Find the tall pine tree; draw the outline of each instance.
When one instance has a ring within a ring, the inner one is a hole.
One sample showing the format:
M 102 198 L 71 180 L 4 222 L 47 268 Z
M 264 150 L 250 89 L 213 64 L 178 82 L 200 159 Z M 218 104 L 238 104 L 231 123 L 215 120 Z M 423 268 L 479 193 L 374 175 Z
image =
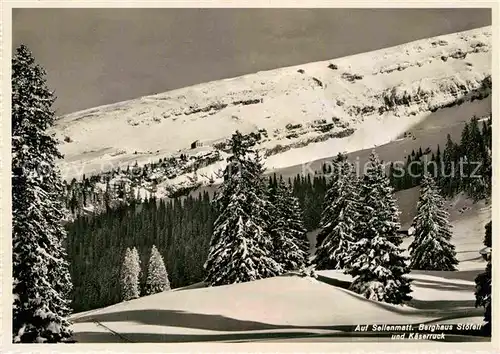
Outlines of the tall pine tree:
M 444 196 L 453 196 L 459 188 L 460 175 L 459 160 L 457 152 L 459 150 L 457 145 L 452 141 L 450 134 L 447 134 L 447 141 L 442 156 L 442 162 L 440 166 L 439 165 L 438 176 L 439 186 L 441 191 Z
M 281 176 L 278 182 L 271 184 L 270 203 L 269 202 L 271 219 L 270 232 L 273 240 L 274 250 L 272 254 L 274 259 L 282 266 L 283 271 L 298 270 L 308 266 L 309 246 L 309 242 L 306 235 L 306 230 L 304 226 L 302 212 L 297 198 L 294 197 L 291 192 L 291 186 L 287 186 Z
M 325 197 L 324 207 L 320 224 L 321 229 L 317 237 L 317 243 L 314 260 L 317 269 L 343 269 L 351 247 L 356 238 L 355 234 L 358 209 L 357 177 L 355 173 L 354 167 L 343 155 L 339 155 L 333 162 L 333 173 L 331 185 Z
M 157 293 L 165 291 L 170 289 L 170 285 L 167 272 L 163 258 L 154 244 L 151 249 L 151 252 L 148 266 L 148 270 L 145 288 L 145 294 L 148 295 Z
M 366 172 L 359 188 L 361 204 L 356 233 L 357 237 L 356 241 L 350 249 L 349 258 L 345 261 L 349 264 L 346 272 L 354 277 L 351 289 L 369 299 L 396 304 L 400 304 L 411 299 L 410 295 L 410 281 L 403 276 L 410 272 L 406 263 L 407 259 L 400 248 L 403 239 L 397 234 L 400 226 L 398 218 L 399 213 L 389 180 L 385 173 L 384 167 L 374 150 L 370 156 Z
M 456 270 L 457 261 L 455 247 L 450 241 L 452 235 L 451 226 L 448 220 L 448 214 L 444 208 L 444 199 L 439 193 L 433 178 L 427 173 L 425 173 L 422 181 L 419 200 L 417 206 L 417 214 L 414 219 L 413 224 L 415 228 L 415 237 L 409 248 L 411 260 L 411 268 L 421 270 L 442 270 L 447 271 Z
M 470 170 L 471 166 L 469 160 L 474 161 L 474 152 L 471 150 L 474 146 L 474 141 L 472 135 L 472 130 L 467 121 L 462 131 L 460 145 L 459 149 L 461 157 L 463 158 L 461 162 L 461 167 L 459 171 L 460 188 L 464 190 L 468 190 L 470 182 L 469 176 L 471 172 Z
M 270 218 L 268 203 L 265 193 L 265 185 L 262 178 L 263 167 L 258 157 L 252 149 L 254 142 L 237 131 L 231 139 L 232 156 L 228 158 L 228 164 L 223 173 L 224 180 L 219 189 L 214 200 L 218 216 L 214 223 L 213 232 L 208 257 L 204 265 L 207 274 L 206 280 L 209 285 L 222 285 L 249 281 L 278 275 L 282 272 L 282 268 L 272 257 L 273 244 L 268 231 Z
M 484 136 L 484 126 L 482 134 L 479 124 L 479 119 L 475 116 L 471 119 L 470 126 L 471 143 L 467 151 L 467 156 L 470 161 L 469 174 L 469 183 L 465 191 L 476 201 L 490 197 L 491 191 L 491 169 L 492 161 L 491 148 L 488 147 L 487 142 L 490 138 L 488 136 Z
M 64 205 L 62 199 L 64 187 L 55 164 L 57 159 L 62 157 L 58 150 L 56 141 L 48 130 L 54 125 L 55 117 L 52 106 L 55 99 L 52 92 L 46 87 L 45 72 L 35 61 L 31 53 L 26 46 L 22 45 L 17 49 L 12 62 L 12 209 L 13 293 L 13 342 L 62 342 L 72 337 L 67 318 L 70 313 L 69 296 L 72 286 L 63 243 L 66 237 L 66 232 L 62 225 Z
M 492 318 L 491 313 L 491 301 L 492 279 L 492 273 L 491 252 L 487 259 L 486 271 L 478 275 L 475 280 L 476 286 L 475 296 L 476 298 L 476 307 L 480 306 L 485 308 L 484 319 L 485 323 L 483 330 L 486 335 L 491 335 L 491 322 Z M 485 232 L 484 245 L 491 249 L 492 245 L 491 232 L 492 234 L 492 222 L 490 221 L 485 227 Z
M 126 301 L 140 297 L 140 260 L 138 252 L 135 247 L 132 249 L 128 248 L 126 249 L 121 270 L 120 280 L 122 292 L 122 300 Z

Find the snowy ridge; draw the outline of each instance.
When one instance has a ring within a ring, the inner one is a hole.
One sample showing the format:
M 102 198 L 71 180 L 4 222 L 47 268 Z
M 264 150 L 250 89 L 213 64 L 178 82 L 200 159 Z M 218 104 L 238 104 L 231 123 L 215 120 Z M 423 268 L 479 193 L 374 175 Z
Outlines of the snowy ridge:
M 119 165 L 153 162 L 163 157 L 202 151 L 212 151 L 219 146 L 237 129 L 244 133 L 260 131 L 263 136 L 258 145 L 267 157 L 266 167 L 279 168 L 297 164 L 296 160 L 281 155 L 301 156 L 299 163 L 310 159 L 316 145 L 332 156 L 341 151 L 354 151 L 386 143 L 426 117 L 430 112 L 444 107 L 487 96 L 491 87 L 491 26 L 417 41 L 394 47 L 337 59 L 294 66 L 211 82 L 74 113 L 62 117 L 58 120 L 56 132 L 62 142 L 61 151 L 66 156 L 61 165 L 64 177 L 69 178 L 108 170 Z M 191 144 L 198 140 L 203 146 L 191 151 Z M 206 172 L 213 174 L 201 179 L 205 181 L 214 177 L 211 167 Z

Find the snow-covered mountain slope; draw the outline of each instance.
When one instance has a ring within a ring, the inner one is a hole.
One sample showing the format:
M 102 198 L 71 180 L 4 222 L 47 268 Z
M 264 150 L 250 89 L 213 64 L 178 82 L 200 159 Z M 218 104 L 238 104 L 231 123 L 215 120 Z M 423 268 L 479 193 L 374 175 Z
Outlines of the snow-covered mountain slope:
M 477 100 L 456 106 L 444 108 L 425 116 L 420 122 L 407 129 L 405 133 L 389 142 L 376 147 L 376 152 L 383 161 L 401 161 L 414 150 L 430 148 L 434 152 L 439 144 L 441 149 L 445 146 L 448 133 L 455 142 L 460 142 L 463 127 L 474 115 L 483 119 L 490 116 L 492 111 L 492 98 L 490 96 L 481 100 Z M 348 145 L 349 141 L 355 140 L 356 132 L 351 139 L 333 139 L 318 143 L 299 149 L 290 150 L 278 155 L 270 157 L 267 162 L 272 164 L 275 169 L 267 172 L 277 172 L 285 178 L 293 177 L 304 171 L 320 171 L 323 163 L 331 163 L 331 151 L 338 151 L 340 144 Z M 367 161 L 373 149 L 373 145 L 365 149 L 352 151 L 348 156 L 352 161 L 359 162 L 360 166 Z M 345 149 L 349 151 L 353 149 Z
M 61 149 L 65 157 L 61 164 L 63 175 L 68 178 L 104 171 L 120 165 L 153 162 L 163 157 L 224 148 L 224 141 L 237 129 L 245 133 L 260 131 L 262 135 L 259 146 L 267 157 L 266 165 L 270 168 L 296 164 L 291 158 L 283 159 L 279 156 L 290 148 L 296 151 L 315 144 L 323 144 L 322 149 L 329 157 L 341 151 L 354 151 L 380 145 L 391 141 L 438 109 L 485 97 L 491 88 L 491 26 L 478 29 L 421 40 L 385 49 L 327 61 L 305 64 L 216 81 L 70 114 L 59 118 L 55 131 L 62 142 Z M 204 147 L 191 148 L 191 144 L 196 141 Z

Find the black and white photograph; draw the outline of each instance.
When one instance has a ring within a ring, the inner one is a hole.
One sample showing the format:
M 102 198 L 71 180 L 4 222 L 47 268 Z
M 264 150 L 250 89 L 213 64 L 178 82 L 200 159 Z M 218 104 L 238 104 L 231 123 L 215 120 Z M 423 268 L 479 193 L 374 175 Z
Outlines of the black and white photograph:
M 2 119 L 5 132 L 2 147 L 11 160 L 2 166 L 9 188 L 2 185 L 3 211 L 9 254 L 1 269 L 8 294 L 1 295 L 12 332 L 4 328 L 4 342 L 40 344 L 58 343 L 72 349 L 80 344 L 168 343 L 171 351 L 180 343 L 230 343 L 236 351 L 244 344 L 395 343 L 483 342 L 493 346 L 492 323 L 492 239 L 498 234 L 493 207 L 494 96 L 493 87 L 496 3 L 464 7 L 323 7 L 290 8 L 192 7 L 5 7 L 11 17 L 10 67 L 9 93 L 2 99 L 11 112 Z

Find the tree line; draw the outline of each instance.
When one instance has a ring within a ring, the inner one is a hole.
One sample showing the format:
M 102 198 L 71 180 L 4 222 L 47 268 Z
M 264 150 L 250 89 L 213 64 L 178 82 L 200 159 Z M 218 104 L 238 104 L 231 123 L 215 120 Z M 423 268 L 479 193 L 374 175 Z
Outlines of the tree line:
M 491 197 L 492 161 L 492 117 L 490 113 L 489 117 L 484 118 L 481 123 L 478 117 L 474 116 L 465 125 L 462 131 L 460 142 L 454 142 L 448 133 L 443 153 L 439 145 L 434 151 L 427 147 L 423 152 L 421 147 L 407 156 L 405 164 L 400 167 L 392 161 L 388 172 L 392 185 L 397 191 L 411 188 L 420 185 L 425 171 L 434 177 L 443 196 L 451 197 L 460 192 L 464 192 L 475 201 Z
M 170 278 L 171 286 L 175 288 L 198 282 L 203 279 L 203 264 L 208 251 L 208 243 L 211 235 L 215 214 L 210 202 L 208 191 L 196 197 L 188 196 L 183 200 L 177 199 L 171 200 L 151 198 L 140 204 L 126 205 L 95 216 L 81 216 L 68 226 L 67 249 L 71 261 L 70 268 L 74 285 L 72 296 L 72 306 L 76 312 L 106 306 L 121 301 L 119 278 L 123 259 L 127 248 L 136 248 L 142 263 L 146 262 L 151 249 L 154 244 L 164 259 Z M 142 288 L 147 279 L 143 275 L 138 279 Z
M 443 196 L 451 197 L 460 192 L 464 192 L 476 201 L 481 199 L 488 198 L 491 194 L 492 162 L 492 122 L 491 115 L 481 121 L 474 116 L 464 125 L 460 142 L 454 142 L 449 134 L 443 152 L 439 145 L 433 150 L 429 147 L 414 150 L 406 156 L 404 163 L 391 162 L 387 171 L 392 186 L 397 192 L 420 185 L 425 170 L 434 177 Z M 141 203 L 143 199 L 137 192 L 141 188 L 155 194 L 155 181 L 151 179 L 151 174 L 159 168 L 167 168 L 190 160 L 183 154 L 178 163 L 176 159 L 161 159 L 157 162 L 140 167 L 136 164 L 122 169 L 118 168 L 106 173 L 88 177 L 84 176 L 80 182 L 75 179 L 68 183 L 65 182 L 64 203 L 74 219 L 81 215 L 96 214 L 112 211 L 120 206 Z M 318 227 L 321 216 L 322 203 L 326 193 L 331 166 L 324 164 L 318 174 L 305 176 L 298 174 L 290 181 L 293 187 L 293 192 L 304 211 L 305 226 L 309 232 Z M 180 189 L 171 194 L 173 199 L 187 195 L 198 187 Z

